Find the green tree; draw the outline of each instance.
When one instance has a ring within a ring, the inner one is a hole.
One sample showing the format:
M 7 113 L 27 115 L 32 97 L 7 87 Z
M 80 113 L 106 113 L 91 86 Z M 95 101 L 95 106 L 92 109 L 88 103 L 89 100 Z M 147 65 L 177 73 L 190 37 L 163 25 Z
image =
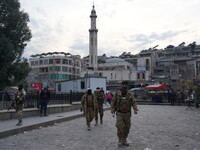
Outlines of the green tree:
M 29 19 L 29 17 L 27 13 L 26 13 L 22 10 L 20 10 L 20 4 L 18 0 L 0 0 L 0 61 L 0 90 L 4 88 L 4 87 L 12 84 L 17 81 L 16 80 L 20 81 L 23 77 L 24 79 L 28 73 L 29 69 L 28 65 L 24 65 L 27 64 L 27 60 L 23 58 L 22 57 L 23 52 L 25 47 L 30 40 L 32 36 L 28 25 Z M 23 66 L 23 69 L 21 67 L 19 66 Z

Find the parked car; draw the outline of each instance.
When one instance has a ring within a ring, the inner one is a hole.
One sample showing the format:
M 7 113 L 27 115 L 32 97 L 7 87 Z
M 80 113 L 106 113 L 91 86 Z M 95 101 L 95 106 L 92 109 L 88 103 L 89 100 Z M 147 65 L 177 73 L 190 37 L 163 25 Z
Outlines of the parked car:
M 130 91 L 134 96 L 136 99 L 146 99 L 150 98 L 148 92 L 143 88 L 133 88 L 131 89 L 130 90 Z

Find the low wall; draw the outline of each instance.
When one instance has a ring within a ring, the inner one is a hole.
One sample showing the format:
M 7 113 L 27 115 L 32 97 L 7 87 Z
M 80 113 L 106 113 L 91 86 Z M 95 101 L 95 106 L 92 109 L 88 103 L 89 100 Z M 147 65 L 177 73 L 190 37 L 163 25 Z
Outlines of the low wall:
M 76 104 L 74 104 L 70 105 L 72 104 L 55 105 L 48 105 L 48 114 L 58 113 L 71 111 L 74 110 L 80 109 L 80 104 L 78 103 L 74 103 Z M 3 120 L 16 119 L 16 113 L 14 109 L 10 109 L 9 111 L 5 110 L 0 111 L 0 120 L 3 121 Z M 40 114 L 39 109 L 37 108 L 27 108 L 23 110 L 23 118 L 28 117 L 35 116 L 39 116 Z

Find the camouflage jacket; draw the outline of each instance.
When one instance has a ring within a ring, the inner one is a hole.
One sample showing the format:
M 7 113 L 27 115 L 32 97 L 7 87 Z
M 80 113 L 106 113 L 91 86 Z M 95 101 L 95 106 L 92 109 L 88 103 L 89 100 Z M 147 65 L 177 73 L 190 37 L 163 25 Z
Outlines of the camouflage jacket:
M 98 105 L 103 105 L 103 104 L 105 100 L 105 96 L 102 92 L 98 91 L 95 91 L 94 93 L 98 103 Z
M 26 93 L 24 89 L 20 90 L 22 91 L 17 90 L 14 96 L 14 100 L 16 103 L 17 104 L 24 104 L 25 100 Z
M 96 109 L 98 106 L 96 98 L 94 94 L 88 95 L 87 93 L 83 95 L 81 99 L 81 109 L 86 110 L 88 109 L 86 108 L 90 108 L 88 107 Z
M 136 101 L 134 97 L 130 92 L 131 91 L 128 91 L 125 97 L 122 97 L 121 91 L 117 91 L 114 96 L 111 103 L 111 108 L 117 112 L 119 112 L 124 111 L 121 109 L 125 109 L 125 111 L 130 111 L 131 113 L 131 108 L 132 106 L 135 111 L 139 110 L 137 108 L 137 106 Z

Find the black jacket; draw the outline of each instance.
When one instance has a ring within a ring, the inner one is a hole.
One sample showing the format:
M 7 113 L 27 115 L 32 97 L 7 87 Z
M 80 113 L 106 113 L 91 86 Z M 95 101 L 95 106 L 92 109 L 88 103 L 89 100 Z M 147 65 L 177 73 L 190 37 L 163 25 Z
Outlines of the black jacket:
M 40 94 L 40 100 L 50 100 L 50 91 L 48 90 L 43 89 Z

